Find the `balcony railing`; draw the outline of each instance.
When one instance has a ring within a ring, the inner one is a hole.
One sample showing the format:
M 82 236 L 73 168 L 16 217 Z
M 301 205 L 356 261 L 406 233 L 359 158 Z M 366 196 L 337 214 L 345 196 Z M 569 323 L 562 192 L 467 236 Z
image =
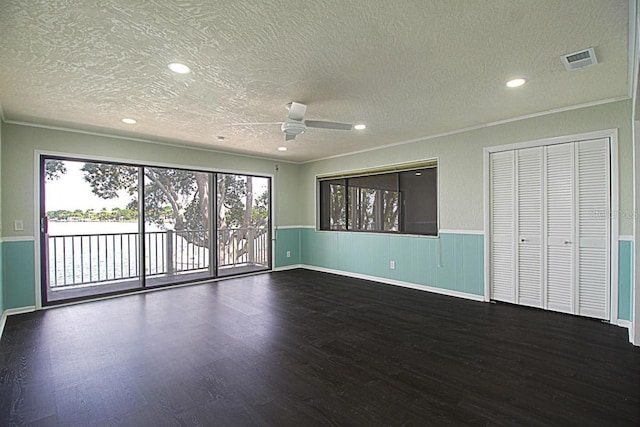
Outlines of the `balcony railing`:
M 47 241 L 49 277 L 49 287 L 53 289 L 65 287 L 135 279 L 140 276 L 139 255 L 139 233 L 105 233 L 103 234 L 47 235 Z M 164 230 L 144 233 L 145 271 L 146 276 L 167 276 L 208 270 L 210 265 L 209 234 L 208 230 Z M 267 228 L 226 228 L 218 230 L 218 255 L 217 260 L 219 269 L 250 265 L 269 267 L 269 243 Z

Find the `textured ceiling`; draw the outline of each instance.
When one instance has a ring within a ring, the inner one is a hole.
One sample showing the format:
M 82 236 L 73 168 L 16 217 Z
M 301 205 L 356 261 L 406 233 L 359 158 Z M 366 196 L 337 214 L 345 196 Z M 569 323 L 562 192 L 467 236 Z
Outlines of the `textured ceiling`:
M 629 0 L 399 0 L 395 1 L 341 0 L 288 1 L 284 0 L 153 1 L 13 0 L 0 4 L 0 101 L 7 121 L 37 123 L 298 161 L 304 161 L 366 149 L 569 106 L 628 96 Z M 230 126 L 237 122 L 270 122 L 283 120 L 289 100 L 308 104 L 306 119 L 367 123 L 366 131 L 341 131 L 313 129 L 286 144 L 278 125 Z M 559 55 L 594 46 L 599 64 L 579 71 L 566 72 Z M 166 64 L 177 61 L 189 65 L 194 72 L 183 77 L 168 70 Z M 503 84 L 512 77 L 527 77 L 527 85 L 510 90 Z M 122 117 L 133 117 L 139 122 L 132 126 L 121 123 Z M 275 149 L 283 144 L 290 149 L 284 153 Z

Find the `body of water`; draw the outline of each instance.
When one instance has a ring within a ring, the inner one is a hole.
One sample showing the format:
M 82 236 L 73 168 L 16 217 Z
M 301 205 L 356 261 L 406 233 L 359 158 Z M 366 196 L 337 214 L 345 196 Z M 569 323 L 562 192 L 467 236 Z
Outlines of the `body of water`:
M 140 276 L 139 256 L 140 238 L 137 222 L 66 222 L 50 221 L 47 250 L 49 278 L 49 286 L 53 289 L 61 287 L 109 282 L 136 278 Z M 144 271 L 147 276 L 156 276 L 209 269 L 209 250 L 204 241 L 209 239 L 205 231 L 191 231 L 171 232 L 160 229 L 156 224 L 145 225 L 144 245 L 145 251 Z M 269 236 L 265 229 L 258 230 L 252 229 L 246 233 L 238 233 L 236 229 L 223 229 L 218 231 L 218 267 L 225 267 L 248 264 L 268 265 L 269 249 Z
M 139 277 L 140 273 L 138 252 L 140 245 L 138 222 L 67 222 L 49 221 L 49 240 L 47 245 L 49 265 L 49 286 L 52 288 L 127 279 Z M 145 275 L 156 275 L 207 269 L 209 264 L 209 252 L 208 248 L 191 243 L 184 236 L 162 230 L 156 224 L 146 224 L 144 242 L 145 248 Z
M 97 234 L 120 233 L 137 233 L 139 228 L 137 222 L 100 222 L 92 221 L 82 222 L 52 221 L 50 220 L 48 224 L 48 231 L 50 236 L 81 234 Z M 163 231 L 155 224 L 145 224 L 145 231 Z

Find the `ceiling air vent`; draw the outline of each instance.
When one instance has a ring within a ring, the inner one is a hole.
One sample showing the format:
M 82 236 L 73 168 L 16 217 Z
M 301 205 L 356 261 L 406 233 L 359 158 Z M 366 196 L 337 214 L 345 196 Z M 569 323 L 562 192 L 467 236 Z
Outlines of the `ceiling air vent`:
M 561 57 L 564 64 L 568 71 L 578 70 L 591 65 L 597 64 L 597 60 L 595 54 L 594 48 L 588 48 L 588 49 L 568 54 Z

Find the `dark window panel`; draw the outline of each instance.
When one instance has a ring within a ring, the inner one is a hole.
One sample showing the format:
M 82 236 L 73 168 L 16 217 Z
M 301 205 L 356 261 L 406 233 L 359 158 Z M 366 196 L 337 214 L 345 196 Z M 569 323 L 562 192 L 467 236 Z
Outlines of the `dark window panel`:
M 346 230 L 346 213 L 347 209 L 346 194 L 346 180 L 332 180 L 330 181 L 320 181 L 320 187 L 321 207 L 320 211 L 321 227 L 322 230 Z
M 410 234 L 437 235 L 438 227 L 437 172 L 437 168 L 429 168 L 425 169 L 402 172 L 400 174 L 400 190 L 402 194 L 403 205 L 402 232 Z
M 414 234 L 427 235 L 437 235 L 438 228 L 437 217 L 437 167 L 416 170 L 354 177 L 344 179 L 320 181 L 320 230 L 340 230 Z

